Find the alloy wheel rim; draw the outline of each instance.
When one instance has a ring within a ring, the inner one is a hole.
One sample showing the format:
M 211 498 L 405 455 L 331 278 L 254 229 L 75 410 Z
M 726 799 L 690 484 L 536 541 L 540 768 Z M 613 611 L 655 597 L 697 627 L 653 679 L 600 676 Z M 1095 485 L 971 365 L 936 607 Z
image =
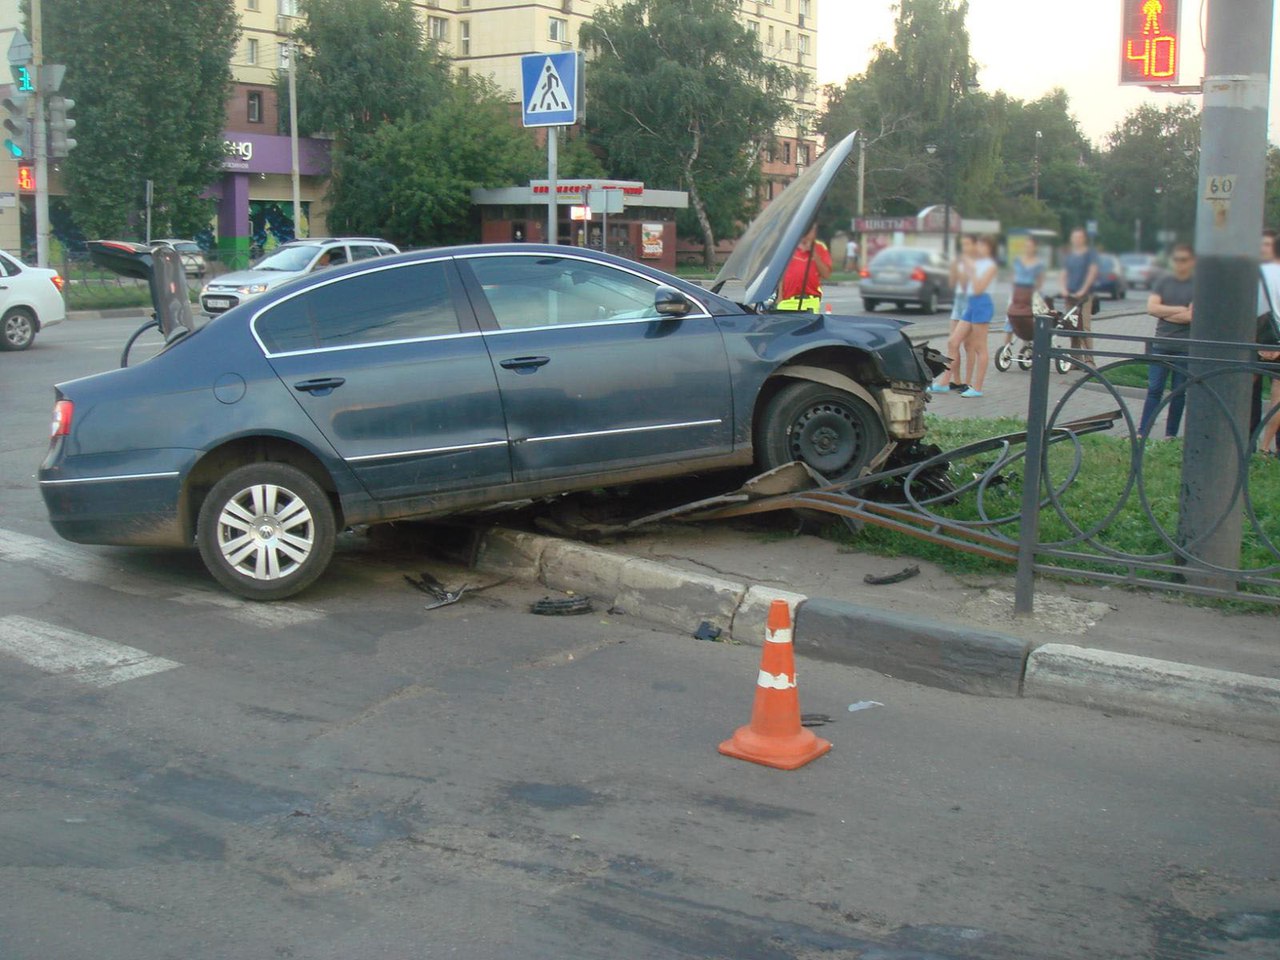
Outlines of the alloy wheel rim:
M 7 319 L 5 323 L 5 336 L 8 342 L 15 346 L 23 346 L 30 340 L 32 333 L 30 321 L 24 315 L 16 314 Z
M 275 484 L 255 484 L 242 490 L 226 501 L 218 519 L 218 549 L 228 565 L 239 574 L 254 580 L 277 580 L 291 575 L 309 558 L 314 548 L 316 532 L 311 512 L 302 498 L 286 488 Z

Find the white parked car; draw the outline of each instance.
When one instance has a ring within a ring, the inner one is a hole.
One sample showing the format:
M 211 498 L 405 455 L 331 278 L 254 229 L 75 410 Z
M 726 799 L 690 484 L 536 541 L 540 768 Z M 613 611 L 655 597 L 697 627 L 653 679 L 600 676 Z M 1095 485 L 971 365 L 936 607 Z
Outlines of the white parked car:
M 212 279 L 201 292 L 200 301 L 204 313 L 212 316 L 226 311 L 287 281 L 323 268 L 400 253 L 396 246 L 380 238 L 351 237 L 347 238 L 316 238 L 292 241 L 284 244 L 249 269 L 230 273 Z
M 56 270 L 27 266 L 8 254 L 0 252 L 0 351 L 19 351 L 29 348 L 40 330 L 63 321 L 67 315 L 62 291 L 65 281 Z

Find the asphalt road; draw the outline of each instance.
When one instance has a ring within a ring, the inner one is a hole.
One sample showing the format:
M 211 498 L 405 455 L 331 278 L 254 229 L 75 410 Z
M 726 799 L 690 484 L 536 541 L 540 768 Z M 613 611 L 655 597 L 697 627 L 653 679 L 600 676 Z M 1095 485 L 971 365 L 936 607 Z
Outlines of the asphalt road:
M 346 539 L 334 569 L 312 590 L 288 603 L 253 606 L 217 590 L 192 553 L 83 547 L 58 541 L 45 522 L 33 475 L 45 443 L 53 381 L 113 366 L 130 321 L 73 321 L 45 332 L 29 353 L 0 355 L 0 671 L 0 956 L 7 960 L 382 960 L 386 958 L 1020 958 L 1256 958 L 1280 956 L 1280 767 L 1277 746 L 1035 701 L 984 699 L 944 693 L 860 670 L 799 664 L 803 709 L 828 715 L 832 754 L 788 774 L 718 756 L 715 746 L 749 716 L 759 651 L 648 630 L 624 615 L 539 618 L 525 612 L 538 590 L 509 582 L 432 612 L 402 576 L 428 567 L 452 586 L 479 576 L 432 562 L 430 534 Z M 100 657 L 92 670 L 38 656 L 71 640 Z

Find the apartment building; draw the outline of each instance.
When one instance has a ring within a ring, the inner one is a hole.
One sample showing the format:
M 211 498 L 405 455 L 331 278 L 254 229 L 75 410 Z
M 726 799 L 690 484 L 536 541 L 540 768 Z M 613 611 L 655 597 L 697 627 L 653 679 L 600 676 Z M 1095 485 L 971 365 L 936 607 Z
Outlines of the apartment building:
M 428 36 L 445 50 L 461 73 L 490 77 L 516 101 L 520 87 L 520 58 L 529 53 L 556 52 L 575 48 L 580 28 L 611 0 L 413 0 Z M 766 154 L 764 200 L 770 199 L 815 157 L 820 146 L 813 132 L 818 105 L 816 60 L 819 0 L 740 0 L 740 19 L 758 36 L 766 55 L 800 74 L 801 80 L 792 94 L 801 122 L 782 130 Z M 228 122 L 240 129 L 252 123 L 272 130 L 275 116 L 273 76 L 282 56 L 287 56 L 287 34 L 298 0 L 237 0 L 244 28 L 240 57 L 236 65 L 237 95 L 229 105 Z

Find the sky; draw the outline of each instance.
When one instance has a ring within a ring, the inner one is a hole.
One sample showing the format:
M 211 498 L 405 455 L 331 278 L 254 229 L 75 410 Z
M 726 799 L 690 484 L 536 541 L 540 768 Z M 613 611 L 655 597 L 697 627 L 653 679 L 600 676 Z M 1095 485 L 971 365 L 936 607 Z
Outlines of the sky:
M 1061 9 L 1046 0 L 969 0 L 968 26 L 972 58 L 979 64 L 979 84 L 988 91 L 1002 90 L 1018 99 L 1033 100 L 1061 85 L 1070 95 L 1072 110 L 1086 136 L 1099 144 L 1130 110 L 1146 101 L 1160 107 L 1180 99 L 1198 99 L 1150 92 L 1141 87 L 1123 87 L 1118 84 L 1121 7 L 1122 0 L 1069 0 Z M 818 84 L 838 83 L 865 70 L 875 44 L 891 41 L 895 14 L 892 0 L 818 0 Z M 1183 56 L 1180 83 L 1197 84 L 1203 72 L 1203 57 L 1196 14 L 1201 4 L 1195 0 L 1181 0 Z M 1277 24 L 1273 40 L 1269 129 L 1271 143 L 1280 143 L 1280 28 Z

